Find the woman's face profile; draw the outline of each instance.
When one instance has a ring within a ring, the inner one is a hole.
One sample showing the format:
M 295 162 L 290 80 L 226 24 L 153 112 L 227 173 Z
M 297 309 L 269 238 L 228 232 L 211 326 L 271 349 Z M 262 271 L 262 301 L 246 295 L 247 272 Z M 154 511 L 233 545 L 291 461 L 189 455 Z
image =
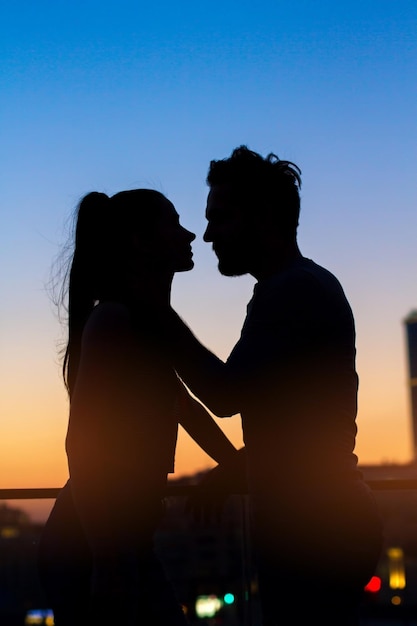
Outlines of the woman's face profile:
M 147 245 L 147 260 L 151 263 L 154 268 L 169 272 L 181 272 L 191 270 L 194 266 L 191 242 L 196 238 L 195 234 L 188 230 L 180 224 L 179 216 L 174 206 L 168 199 L 161 197 L 158 201 L 158 208 L 160 216 Z

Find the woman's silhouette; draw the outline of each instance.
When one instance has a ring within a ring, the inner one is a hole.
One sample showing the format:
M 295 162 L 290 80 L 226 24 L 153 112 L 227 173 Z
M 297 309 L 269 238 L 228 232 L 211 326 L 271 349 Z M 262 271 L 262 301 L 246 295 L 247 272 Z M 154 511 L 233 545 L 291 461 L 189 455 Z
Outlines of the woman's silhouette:
M 119 192 L 112 197 L 96 192 L 89 193 L 80 202 L 76 215 L 75 241 L 68 278 L 68 339 L 63 366 L 64 380 L 70 397 L 70 412 L 66 443 L 70 479 L 61 491 L 44 529 L 39 551 L 39 571 L 46 594 L 54 612 L 55 626 L 108 624 L 177 626 L 188 623 L 153 551 L 153 535 L 160 519 L 168 473 L 173 472 L 178 423 L 182 425 L 210 456 L 220 464 L 234 458 L 235 449 L 205 409 L 188 394 L 172 368 L 148 305 L 168 305 L 174 272 L 188 271 L 193 267 L 191 243 L 196 236 L 180 225 L 179 217 L 172 203 L 158 191 L 146 189 Z

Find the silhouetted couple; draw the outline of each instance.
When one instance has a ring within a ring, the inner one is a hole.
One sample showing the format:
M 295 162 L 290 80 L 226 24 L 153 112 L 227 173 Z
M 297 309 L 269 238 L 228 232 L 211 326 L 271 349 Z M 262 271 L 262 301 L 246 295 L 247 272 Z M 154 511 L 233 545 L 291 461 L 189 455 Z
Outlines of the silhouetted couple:
M 124 191 L 110 198 L 98 193 L 88 194 L 79 205 L 68 293 L 68 343 L 64 361 L 64 376 L 70 396 L 70 415 L 66 445 L 70 479 L 62 491 L 46 525 L 40 552 L 41 574 L 55 613 L 56 626 L 105 623 L 178 625 L 187 623 L 153 550 L 153 536 L 159 522 L 168 472 L 172 472 L 178 423 L 219 463 L 199 489 L 232 489 L 236 468 L 246 468 L 263 626 L 317 622 L 324 626 L 356 626 L 364 586 L 374 572 L 382 545 L 381 522 L 374 499 L 359 470 L 355 447 L 358 379 L 355 366 L 355 330 L 353 314 L 340 284 L 332 273 L 301 255 L 297 242 L 301 180 L 299 167 L 272 154 L 265 158 L 242 145 L 227 159 L 211 162 L 208 175 L 207 226 L 203 240 L 212 243 L 219 262 L 219 271 L 226 276 L 252 275 L 257 280 L 240 338 L 225 363 L 203 346 L 169 304 L 173 273 L 192 269 L 191 243 L 195 236 L 181 226 L 172 203 L 153 190 Z M 237 452 L 198 401 L 191 398 L 181 381 L 218 417 L 241 414 L 245 448 Z

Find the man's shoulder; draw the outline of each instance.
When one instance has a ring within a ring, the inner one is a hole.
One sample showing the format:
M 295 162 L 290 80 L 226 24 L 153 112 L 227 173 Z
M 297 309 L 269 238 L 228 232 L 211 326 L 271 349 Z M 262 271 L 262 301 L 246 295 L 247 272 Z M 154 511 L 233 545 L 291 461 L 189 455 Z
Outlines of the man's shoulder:
M 341 284 L 338 279 L 331 271 L 309 259 L 302 257 L 276 274 L 264 281 L 258 283 L 254 298 L 260 308 L 271 308 L 297 312 L 297 316 L 303 314 L 307 315 L 322 308 L 348 306 L 347 300 Z
M 342 286 L 340 281 L 336 275 L 332 271 L 310 259 L 304 259 L 302 264 L 300 264 L 299 272 L 306 277 L 310 277 L 311 281 L 316 281 L 323 286 L 331 287 L 342 290 Z
M 258 283 L 257 287 L 257 291 L 265 294 L 283 290 L 287 291 L 298 290 L 303 287 L 312 287 L 317 286 L 321 283 L 331 283 L 340 284 L 336 276 L 327 269 L 320 265 L 310 259 L 302 257 L 293 262 L 268 278 Z

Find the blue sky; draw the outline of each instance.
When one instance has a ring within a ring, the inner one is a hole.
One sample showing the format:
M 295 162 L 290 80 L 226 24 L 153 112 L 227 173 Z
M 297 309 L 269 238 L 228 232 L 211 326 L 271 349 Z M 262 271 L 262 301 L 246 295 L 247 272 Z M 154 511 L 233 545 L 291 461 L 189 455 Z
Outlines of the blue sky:
M 204 229 L 205 177 L 210 159 L 226 157 L 236 145 L 244 144 L 264 154 L 271 151 L 300 165 L 303 175 L 301 223 L 299 237 L 302 252 L 332 270 L 340 278 L 353 307 L 357 323 L 360 390 L 358 453 L 364 462 L 410 457 L 408 388 L 402 319 L 417 305 L 417 209 L 416 205 L 417 89 L 417 5 L 415 1 L 287 2 L 139 2 L 8 0 L 0 5 L 1 232 L 0 237 L 2 307 L 0 381 L 3 406 L 0 428 L 0 445 L 16 450 L 25 443 L 43 447 L 45 461 L 24 461 L 35 476 L 41 464 L 45 474 L 64 471 L 62 444 L 67 408 L 55 349 L 61 330 L 45 288 L 52 262 L 65 238 L 65 222 L 82 194 L 94 189 L 111 193 L 139 186 L 159 188 L 175 203 L 184 224 L 197 233 L 194 271 L 174 278 L 173 303 L 206 344 L 225 357 L 237 338 L 253 283 L 251 278 L 228 279 L 218 276 L 214 254 L 200 239 Z M 5 460 L 0 473 L 11 475 L 11 466 Z

